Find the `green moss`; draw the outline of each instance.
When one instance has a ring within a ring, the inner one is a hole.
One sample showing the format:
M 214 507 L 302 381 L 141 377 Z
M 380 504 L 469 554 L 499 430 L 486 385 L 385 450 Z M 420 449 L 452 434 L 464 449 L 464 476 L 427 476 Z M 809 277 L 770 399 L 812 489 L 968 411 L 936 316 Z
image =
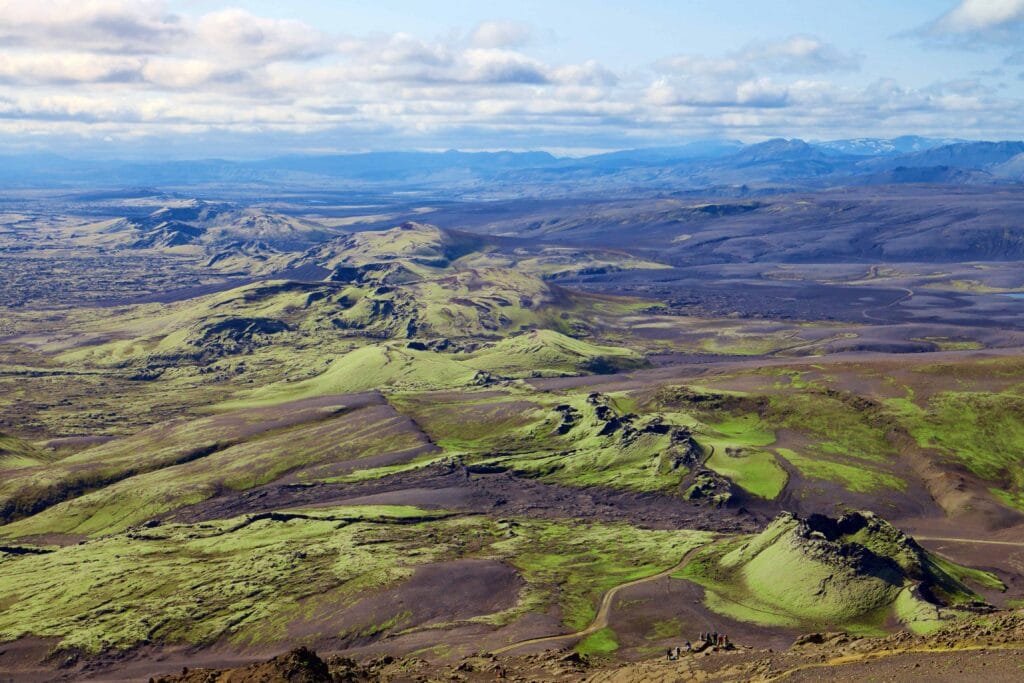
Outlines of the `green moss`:
M 783 491 L 788 480 L 788 475 L 777 463 L 774 455 L 770 451 L 742 449 L 738 450 L 721 442 L 710 442 L 715 448 L 713 455 L 706 462 L 707 467 L 728 478 L 736 484 L 754 495 L 767 499 L 774 499 Z M 735 454 L 728 454 L 731 449 Z
M 739 414 L 726 414 L 723 419 L 707 422 L 708 427 L 715 432 L 725 437 L 728 442 L 734 445 L 752 447 L 765 446 L 773 444 L 776 438 L 773 430 L 767 427 L 757 414 L 749 413 L 741 413 Z
M 601 596 L 608 590 L 620 584 L 657 573 L 677 563 L 688 551 L 710 541 L 710 534 L 690 531 L 642 531 L 624 524 L 596 525 L 537 524 L 523 521 L 516 531 L 516 537 L 497 544 L 497 548 L 511 557 L 511 561 L 531 584 L 554 584 L 559 586 L 558 601 L 564 623 L 570 629 L 583 629 L 594 619 Z
M 317 510 L 316 517 L 250 521 L 244 518 L 195 526 L 170 525 L 150 530 L 144 535 L 116 535 L 46 554 L 0 559 L 0 595 L 32 595 L 32 600 L 20 600 L 0 613 L 0 640 L 11 640 L 27 634 L 61 639 L 62 646 L 96 652 L 109 648 L 121 649 L 155 640 L 174 643 L 208 643 L 224 639 L 236 642 L 279 640 L 285 636 L 287 623 L 301 615 L 305 601 L 312 596 L 328 596 L 340 607 L 357 599 L 361 594 L 409 577 L 408 567 L 445 556 L 465 532 L 457 521 L 433 523 L 434 543 L 424 547 L 414 526 L 387 524 L 392 512 L 404 517 L 410 511 L 367 507 L 360 509 Z M 339 526 L 338 519 L 365 520 Z M 407 549 L 418 546 L 420 551 L 411 555 Z
M 287 473 L 303 470 L 307 479 L 316 479 L 319 472 L 330 472 L 343 463 L 379 455 L 418 451 L 424 444 L 422 437 L 411 429 L 395 429 L 395 419 L 387 416 L 372 419 L 365 413 L 341 412 L 336 415 L 312 413 L 316 419 L 309 423 L 256 435 L 252 439 L 188 462 L 138 474 L 53 506 L 28 518 L 0 527 L 0 537 L 14 538 L 49 533 L 96 535 L 120 531 L 149 519 L 205 500 L 225 491 L 241 491 L 275 481 Z M 101 452 L 108 464 L 112 453 L 121 453 L 124 446 L 111 443 Z M 245 416 L 235 415 L 233 420 L 214 420 L 213 424 L 237 424 Z M 182 446 L 166 449 L 171 453 L 188 451 Z
M 496 374 L 513 376 L 575 374 L 590 368 L 595 363 L 603 364 L 594 371 L 608 372 L 639 367 L 644 364 L 642 357 L 635 352 L 624 348 L 597 345 L 550 330 L 535 330 L 525 334 L 508 338 L 469 356 L 465 362 L 471 367 Z
M 53 455 L 37 448 L 23 439 L 0 433 L 0 470 L 6 469 L 11 470 L 45 465 L 55 459 Z
M 499 625 L 530 611 L 559 607 L 567 624 L 581 629 L 592 619 L 602 594 L 610 588 L 676 564 L 689 549 L 709 540 L 709 533 L 679 531 L 647 531 L 621 524 L 608 525 L 528 520 L 497 522 L 478 516 L 461 517 L 404 506 L 343 506 L 289 511 L 271 518 L 245 517 L 193 525 L 168 524 L 145 530 L 107 536 L 42 555 L 0 555 L 0 643 L 28 635 L 59 639 L 62 647 L 94 651 L 123 649 L 148 642 L 175 644 L 233 643 L 237 645 L 284 642 L 289 636 L 289 625 L 302 621 L 306 628 L 327 627 L 359 601 L 407 580 L 418 565 L 466 557 L 503 560 L 519 568 L 526 582 L 516 607 L 474 620 Z M 414 618 L 417 606 L 397 607 L 392 613 L 375 613 L 372 621 L 353 624 L 349 632 L 367 637 L 401 630 Z
M 908 587 L 902 590 L 894 603 L 895 614 L 900 621 L 913 632 L 919 634 L 928 634 L 936 631 L 946 624 L 948 619 L 943 617 L 943 611 L 937 606 L 917 598 L 913 593 L 912 589 Z
M 738 619 L 767 626 L 814 628 L 838 627 L 873 632 L 880 631 L 891 613 L 912 628 L 926 633 L 936 622 L 956 616 L 958 605 L 980 599 L 961 582 L 967 578 L 994 587 L 999 580 L 987 573 L 960 566 L 921 549 L 897 529 L 868 513 L 862 513 L 859 531 L 833 540 L 802 527 L 798 519 L 782 514 L 757 536 L 726 540 L 701 550 L 679 575 L 706 587 L 706 603 L 710 609 Z M 942 605 L 932 605 L 918 598 L 915 591 L 918 584 L 924 584 Z
M 771 424 L 796 430 L 812 437 L 816 448 L 823 452 L 869 461 L 884 462 L 895 454 L 893 447 L 886 439 L 885 428 L 870 421 L 869 416 L 863 407 L 844 401 L 841 395 L 816 391 L 778 394 L 770 397 L 770 412 L 764 419 Z
M 1024 471 L 1021 467 L 1021 455 L 1024 451 L 1024 398 L 1013 393 L 975 392 L 944 392 L 931 397 L 924 408 L 909 400 L 889 400 L 888 404 L 921 446 L 935 449 L 967 466 L 972 472 L 986 480 L 1004 484 L 1000 488 L 1007 493 L 1000 498 L 1005 502 L 1017 504 L 1017 493 L 1024 489 Z
M 886 489 L 902 491 L 908 486 L 904 480 L 894 475 L 871 468 L 861 463 L 855 465 L 842 463 L 822 457 L 807 457 L 787 448 L 776 448 L 776 452 L 800 471 L 802 475 L 810 478 L 837 482 L 850 491 L 868 493 Z
M 1008 587 L 993 573 L 957 564 L 933 553 L 930 558 L 937 568 L 957 581 L 965 583 L 969 582 L 986 589 L 1001 591 L 1005 591 Z M 965 596 L 970 599 L 974 599 L 978 596 Z
M 591 634 L 586 637 L 575 646 L 575 651 L 586 656 L 604 656 L 612 654 L 619 649 L 619 644 L 617 636 L 611 628 L 606 627 Z

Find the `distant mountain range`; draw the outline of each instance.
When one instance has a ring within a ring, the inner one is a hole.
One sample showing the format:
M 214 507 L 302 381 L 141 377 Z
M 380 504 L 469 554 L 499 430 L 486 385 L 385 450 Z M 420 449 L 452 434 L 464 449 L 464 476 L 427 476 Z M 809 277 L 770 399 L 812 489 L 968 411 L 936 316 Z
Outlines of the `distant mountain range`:
M 1024 141 L 978 142 L 906 136 L 889 139 L 864 138 L 812 143 L 797 139 L 776 139 L 751 145 L 729 140 L 710 140 L 677 146 L 628 150 L 575 158 L 555 156 L 546 152 L 375 152 L 358 154 L 278 157 L 257 161 L 198 160 L 141 162 L 72 160 L 48 153 L 0 157 L 0 181 L 9 187 L 56 187 L 191 186 L 203 184 L 265 183 L 376 191 L 427 191 L 435 193 L 518 193 L 530 195 L 651 191 L 663 192 L 691 189 L 742 188 L 751 190 L 905 183 L 946 184 L 1010 183 L 1024 181 Z

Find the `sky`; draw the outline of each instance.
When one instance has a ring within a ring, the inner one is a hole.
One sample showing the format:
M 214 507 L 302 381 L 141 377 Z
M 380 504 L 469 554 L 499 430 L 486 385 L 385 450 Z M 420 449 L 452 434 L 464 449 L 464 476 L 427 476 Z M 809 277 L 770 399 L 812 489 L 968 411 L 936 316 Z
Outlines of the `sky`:
M 47 151 L 74 157 L 163 158 L 258 158 L 276 155 L 410 149 L 541 149 L 569 155 L 715 138 L 754 142 L 776 136 L 811 140 L 917 135 L 979 139 L 1024 138 L 1024 0 L 713 0 L 635 0 L 625 3 L 579 0 L 458 1 L 452 0 L 309 0 L 230 2 L 215 0 L 0 0 L 0 153 Z

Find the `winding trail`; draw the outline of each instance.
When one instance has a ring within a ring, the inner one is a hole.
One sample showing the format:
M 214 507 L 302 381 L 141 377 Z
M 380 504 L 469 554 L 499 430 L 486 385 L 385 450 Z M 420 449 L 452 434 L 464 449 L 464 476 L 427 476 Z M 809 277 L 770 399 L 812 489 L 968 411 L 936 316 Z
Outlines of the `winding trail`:
M 980 651 L 999 650 L 1021 652 L 1024 648 L 1024 643 L 992 643 L 955 646 L 924 646 L 888 649 L 871 652 L 845 655 L 826 659 L 819 662 L 804 663 L 763 679 L 772 682 L 786 679 L 798 673 L 815 669 L 832 669 L 846 665 L 878 661 L 902 655 L 923 654 L 960 654 Z M 832 679 L 838 672 L 832 672 Z
M 947 537 L 915 536 L 913 537 L 919 541 L 945 542 L 966 543 L 1007 546 L 1024 547 L 1024 542 L 1011 541 L 991 540 L 965 538 Z
M 897 288 L 902 291 L 903 295 L 887 304 L 880 306 L 871 306 L 867 307 L 862 310 L 862 316 L 866 319 L 878 322 L 893 323 L 894 321 L 886 318 L 878 317 L 871 315 L 870 311 L 875 310 L 879 310 L 892 308 L 910 299 L 914 296 L 914 290 L 904 287 Z
M 603 595 L 597 614 L 588 626 L 581 630 L 569 633 L 532 638 L 519 641 L 490 651 L 494 654 L 502 654 L 523 646 L 574 639 L 581 639 L 598 631 L 608 626 L 612 604 L 615 598 L 621 590 L 664 578 L 684 568 L 689 562 L 695 553 L 707 545 L 700 544 L 686 552 L 679 563 L 667 569 L 655 574 L 621 584 L 610 589 Z

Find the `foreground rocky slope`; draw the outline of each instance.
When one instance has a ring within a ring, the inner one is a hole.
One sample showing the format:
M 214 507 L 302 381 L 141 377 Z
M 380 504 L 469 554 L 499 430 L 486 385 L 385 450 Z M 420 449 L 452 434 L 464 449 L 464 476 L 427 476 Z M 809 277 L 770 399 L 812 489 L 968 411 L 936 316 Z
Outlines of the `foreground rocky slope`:
M 421 659 L 374 658 L 360 662 L 342 657 L 324 657 L 302 648 L 267 662 L 236 669 L 198 669 L 152 679 L 156 683 L 251 683 L 277 681 L 324 683 L 368 681 L 490 681 L 497 680 L 546 682 L 633 683 L 691 681 L 751 682 L 790 681 L 952 681 L 983 680 L 998 683 L 1019 681 L 1024 660 L 1024 611 L 996 612 L 986 618 L 958 623 L 925 637 L 902 633 L 884 638 L 853 637 L 840 633 L 811 633 L 801 636 L 793 646 L 782 651 L 742 647 L 684 655 L 671 661 L 664 657 L 645 662 L 615 666 L 565 651 L 550 651 L 534 655 L 499 659 L 485 652 L 440 667 Z

